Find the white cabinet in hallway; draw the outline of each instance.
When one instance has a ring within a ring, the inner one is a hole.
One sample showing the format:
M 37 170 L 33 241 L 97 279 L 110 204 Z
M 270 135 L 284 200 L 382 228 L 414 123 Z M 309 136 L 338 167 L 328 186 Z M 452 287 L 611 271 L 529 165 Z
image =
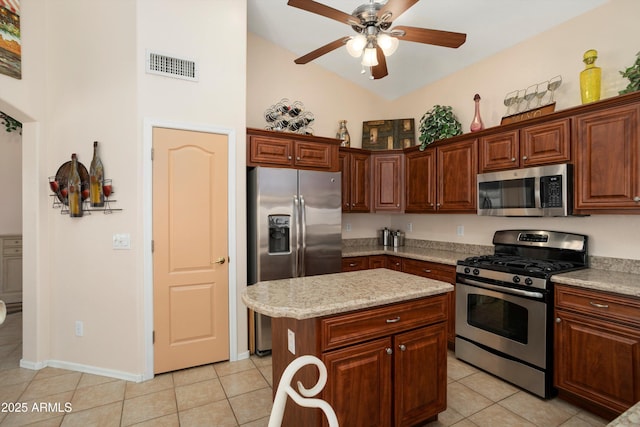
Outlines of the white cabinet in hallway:
M 0 247 L 2 251 L 1 255 L 0 270 L 0 299 L 8 303 L 22 302 L 22 235 L 4 235 L 0 237 Z

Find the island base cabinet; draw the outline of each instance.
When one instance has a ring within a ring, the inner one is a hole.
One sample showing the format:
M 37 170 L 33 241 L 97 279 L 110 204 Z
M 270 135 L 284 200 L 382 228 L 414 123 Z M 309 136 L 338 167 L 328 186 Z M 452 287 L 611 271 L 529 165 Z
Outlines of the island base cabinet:
M 272 338 L 273 390 L 275 395 L 281 377 L 288 364 L 301 355 L 310 354 L 320 358 L 327 368 L 328 378 L 324 389 L 318 397 L 328 402 L 336 413 L 340 426 L 359 427 L 393 427 L 422 425 L 437 418 L 437 414 L 446 410 L 447 362 L 447 322 L 449 309 L 447 295 L 442 294 L 434 296 L 320 318 L 299 320 L 288 318 L 272 318 Z M 320 410 L 302 407 L 288 399 L 282 426 L 327 426 L 326 418 Z M 315 366 L 306 366 L 299 370 L 292 382 L 294 389 L 298 379 L 307 390 L 318 382 L 318 371 Z
M 555 356 L 556 360 L 555 377 L 555 385 L 559 390 L 560 396 L 605 418 L 612 419 L 616 417 L 640 400 L 640 333 L 638 329 L 577 314 L 556 310 L 556 319 Z

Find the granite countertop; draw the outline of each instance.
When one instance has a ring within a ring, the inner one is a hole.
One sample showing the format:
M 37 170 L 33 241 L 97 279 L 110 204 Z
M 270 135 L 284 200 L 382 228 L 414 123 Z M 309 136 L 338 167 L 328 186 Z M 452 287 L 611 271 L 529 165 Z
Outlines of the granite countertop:
M 599 268 L 590 268 L 556 275 L 552 276 L 552 282 L 640 298 L 640 281 L 639 262 L 635 260 L 596 257 L 591 262 L 592 266 L 595 265 Z M 396 248 L 372 245 L 343 247 L 342 257 L 381 255 L 393 255 L 406 258 L 428 261 L 449 265 L 456 265 L 457 261 L 472 256 L 489 252 L 484 248 L 477 249 L 470 245 L 469 252 L 438 249 L 427 247 L 404 246 Z
M 445 250 L 407 246 L 397 247 L 373 246 L 356 246 L 343 248 L 342 257 L 372 256 L 370 255 L 393 255 L 408 258 L 450 265 L 456 265 L 457 260 L 462 260 L 474 254 L 468 253 Z
M 588 268 L 589 269 L 580 270 L 551 276 L 554 283 L 570 285 L 629 296 L 640 297 L 640 274 Z
M 261 282 L 247 287 L 240 298 L 250 308 L 259 313 L 274 317 L 288 317 L 298 319 L 304 319 L 318 317 L 430 296 L 453 291 L 454 287 L 450 284 L 388 269 L 374 269 L 359 271 L 338 273 Z

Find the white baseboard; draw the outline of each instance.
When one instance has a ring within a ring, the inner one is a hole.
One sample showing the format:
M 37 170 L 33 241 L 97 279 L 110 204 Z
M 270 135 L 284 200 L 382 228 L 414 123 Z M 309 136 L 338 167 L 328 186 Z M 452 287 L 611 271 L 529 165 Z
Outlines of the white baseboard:
M 57 368 L 103 376 L 129 381 L 134 382 L 141 382 L 145 380 L 142 374 L 136 374 L 119 371 L 100 368 L 92 366 L 74 363 L 55 360 L 49 360 L 42 362 L 33 362 L 22 359 L 20 361 L 20 367 L 33 370 L 39 370 L 48 367 Z
M 248 359 L 250 356 L 250 352 L 248 351 L 244 352 L 242 352 L 237 354 L 237 360 L 241 360 Z

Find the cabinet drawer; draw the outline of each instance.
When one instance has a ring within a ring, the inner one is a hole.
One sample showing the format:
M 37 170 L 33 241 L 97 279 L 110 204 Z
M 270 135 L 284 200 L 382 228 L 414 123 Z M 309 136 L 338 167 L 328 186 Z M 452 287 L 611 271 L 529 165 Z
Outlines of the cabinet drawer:
M 363 256 L 361 257 L 347 257 L 342 259 L 342 272 L 351 271 L 365 270 L 369 268 L 368 256 Z
M 22 246 L 22 239 L 18 238 L 13 238 L 9 239 L 4 239 L 2 240 L 4 248 L 9 247 Z
M 402 271 L 407 273 L 429 278 L 432 279 L 442 281 L 449 283 L 455 283 L 455 267 L 447 265 L 419 260 L 403 259 L 402 262 Z
M 2 252 L 4 256 L 5 255 L 11 256 L 12 255 L 22 255 L 22 247 L 4 247 Z
M 556 285 L 555 289 L 556 307 L 559 309 L 566 309 L 593 316 L 593 315 L 605 318 L 609 320 L 640 325 L 640 299 L 625 297 L 607 293 L 571 287 Z
M 388 256 L 388 265 L 387 263 L 388 268 L 394 270 L 398 271 L 402 271 L 402 259 L 401 257 L 393 256 Z
M 445 294 L 406 302 L 383 307 L 355 312 L 321 319 L 320 323 L 321 333 L 321 350 L 324 351 L 366 341 L 375 338 L 389 335 L 422 326 L 446 320 L 448 316 L 448 304 Z

